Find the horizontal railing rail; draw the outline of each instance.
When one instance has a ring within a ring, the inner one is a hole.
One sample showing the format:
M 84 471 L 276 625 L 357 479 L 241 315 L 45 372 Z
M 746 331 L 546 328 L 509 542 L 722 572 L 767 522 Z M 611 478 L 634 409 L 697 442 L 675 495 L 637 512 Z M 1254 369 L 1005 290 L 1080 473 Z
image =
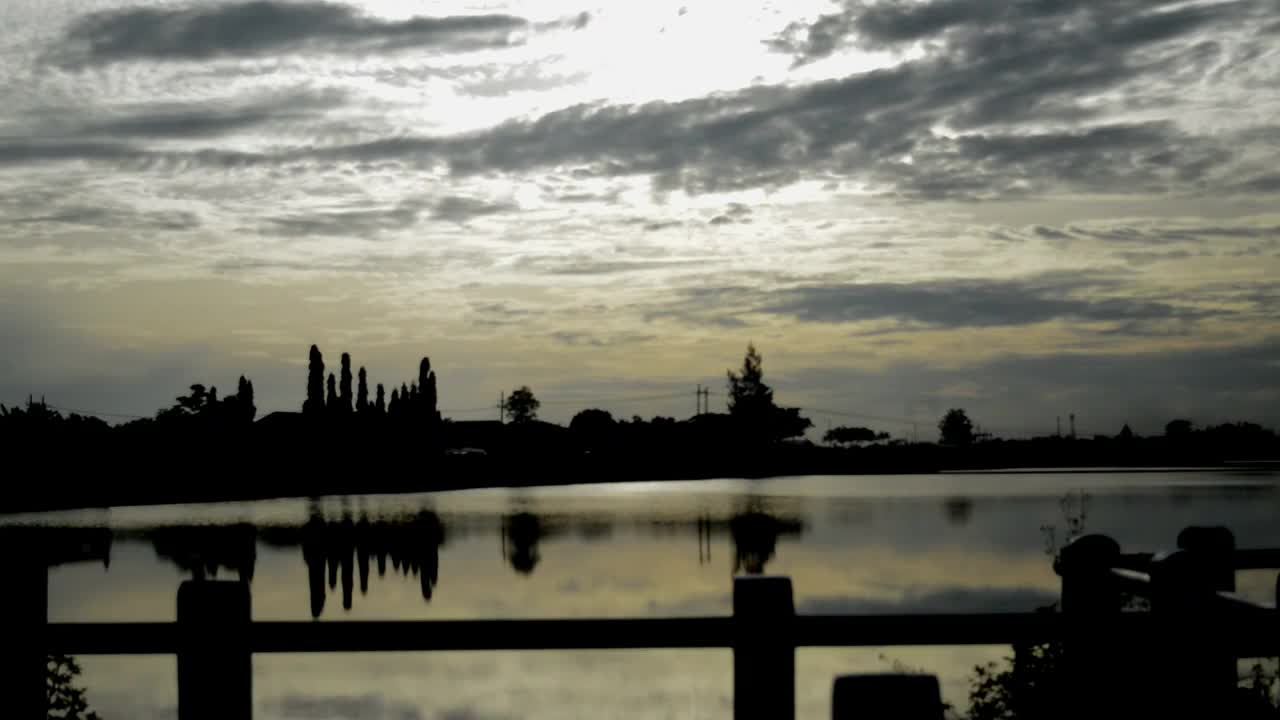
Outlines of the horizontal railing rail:
M 562 619 L 421 621 L 254 622 L 247 625 L 247 649 L 253 653 L 349 653 L 424 651 L 460 651 L 730 649 L 750 633 L 760 633 L 732 617 L 692 617 L 688 618 Z M 994 645 L 1059 641 L 1077 622 L 1056 612 L 995 614 L 802 616 L 771 622 L 766 634 L 796 648 Z M 180 623 L 58 623 L 47 626 L 44 647 L 48 653 L 79 655 L 145 655 L 181 653 L 185 646 Z M 1088 619 L 1090 629 L 1106 628 L 1119 641 L 1140 641 L 1156 637 L 1178 626 L 1178 619 L 1144 613 L 1124 613 L 1112 619 Z M 1242 657 L 1275 652 L 1276 641 L 1261 634 L 1252 616 L 1215 618 L 1215 626 Z

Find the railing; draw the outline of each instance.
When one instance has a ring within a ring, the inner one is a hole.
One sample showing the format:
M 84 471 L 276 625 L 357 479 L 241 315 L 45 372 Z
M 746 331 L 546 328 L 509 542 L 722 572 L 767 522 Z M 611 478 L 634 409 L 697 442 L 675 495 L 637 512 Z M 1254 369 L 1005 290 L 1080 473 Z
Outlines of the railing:
M 1250 602 L 1233 594 L 1235 570 L 1280 566 L 1280 550 L 1235 551 L 1230 533 L 1222 528 L 1188 528 L 1179 537 L 1180 550 L 1167 554 L 1121 554 L 1119 544 L 1100 534 L 1080 538 L 1065 548 L 1056 567 L 1062 578 L 1062 612 L 966 615 L 796 616 L 790 579 L 780 577 L 736 577 L 731 617 L 628 619 L 377 622 L 252 622 L 249 585 L 240 582 L 188 581 L 179 586 L 177 623 L 46 624 L 46 598 L 40 593 L 0 595 L 0 618 L 12 639 L 0 663 L 14 717 L 44 718 L 44 663 L 46 654 L 173 654 L 177 656 L 180 720 L 251 718 L 253 653 L 730 648 L 734 654 L 734 718 L 794 718 L 796 647 L 939 645 L 1024 645 L 1060 642 L 1071 693 L 1061 704 L 1062 716 L 1220 717 L 1236 687 L 1236 658 L 1280 655 L 1280 625 L 1275 607 Z M 833 718 L 941 718 L 942 707 L 936 679 L 930 676 L 873 675 L 838 677 L 833 687 Z M 1123 612 L 1125 603 L 1135 595 L 1150 602 L 1150 612 Z

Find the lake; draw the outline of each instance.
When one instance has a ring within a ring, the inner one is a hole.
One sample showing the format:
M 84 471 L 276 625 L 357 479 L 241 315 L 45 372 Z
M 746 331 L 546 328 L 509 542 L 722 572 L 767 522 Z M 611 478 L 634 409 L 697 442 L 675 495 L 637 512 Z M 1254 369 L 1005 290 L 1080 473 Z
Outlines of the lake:
M 250 577 L 255 620 L 312 620 L 695 616 L 729 614 L 734 574 L 763 573 L 791 576 L 798 613 L 906 613 L 1028 611 L 1056 602 L 1059 588 L 1051 552 L 1074 531 L 1111 534 L 1128 552 L 1172 549 L 1179 530 L 1190 525 L 1225 525 L 1235 533 L 1238 547 L 1280 547 L 1280 475 L 1271 472 L 1173 471 L 816 477 L 590 485 L 121 508 L 0 516 L 0 526 L 32 525 L 79 548 L 48 571 L 50 622 L 173 621 L 178 583 L 193 577 Z M 260 720 L 486 720 L 536 718 L 729 718 L 732 714 L 731 653 L 726 651 L 501 652 L 254 656 L 256 717 Z M 831 678 L 838 673 L 887 670 L 901 663 L 939 674 L 947 700 L 964 707 L 971 668 L 1009 653 L 1005 647 L 802 650 L 797 653 L 797 718 L 827 718 Z M 89 702 L 106 719 L 176 717 L 176 671 L 173 657 L 83 657 Z M 1237 577 L 1242 595 L 1273 601 L 1275 572 L 1248 572 Z

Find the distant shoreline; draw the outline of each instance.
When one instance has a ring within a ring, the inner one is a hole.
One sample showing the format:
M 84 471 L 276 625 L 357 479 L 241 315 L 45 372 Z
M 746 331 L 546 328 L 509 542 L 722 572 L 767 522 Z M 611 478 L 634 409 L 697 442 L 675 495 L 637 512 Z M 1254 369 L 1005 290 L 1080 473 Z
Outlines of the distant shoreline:
M 507 461 L 488 457 L 434 457 L 435 471 L 415 479 L 373 482 L 291 479 L 272 482 L 201 483 L 189 481 L 177 487 L 151 483 L 99 488 L 80 493 L 29 493 L 5 503 L 0 515 L 85 509 L 196 503 L 225 503 L 347 495 L 385 495 L 501 488 L 552 487 L 587 484 L 745 479 L 822 475 L 856 478 L 874 475 L 1002 475 L 1130 473 L 1138 474 L 1280 470 L 1276 461 L 1150 466 L 1032 467 L 946 468 L 911 466 L 889 467 L 879 463 L 861 468 L 814 461 L 812 457 L 772 458 L 757 457 L 748 465 L 737 461 L 720 465 L 645 472 L 643 467 L 605 469 L 594 462 L 568 462 L 563 458 L 554 467 L 541 472 L 511 467 Z M 269 475 L 273 469 L 268 465 L 258 474 Z M 336 475 L 342 475 L 342 467 L 329 468 Z

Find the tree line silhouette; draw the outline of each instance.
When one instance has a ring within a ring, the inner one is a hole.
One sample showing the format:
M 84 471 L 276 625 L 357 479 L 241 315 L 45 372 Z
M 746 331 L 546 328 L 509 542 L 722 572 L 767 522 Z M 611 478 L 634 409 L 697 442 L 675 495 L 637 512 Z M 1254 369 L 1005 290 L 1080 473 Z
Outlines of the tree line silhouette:
M 366 368 L 353 369 L 351 354 L 343 352 L 336 370 L 328 368 L 319 347 L 310 346 L 301 412 L 273 412 L 259 419 L 252 380 L 241 376 L 234 394 L 220 396 L 216 387 L 197 383 L 152 417 L 114 424 L 74 411 L 64 412 L 30 396 L 23 408 L 0 405 L 0 442 L 24 450 L 13 457 L 30 468 L 21 478 L 56 470 L 59 483 L 11 482 L 3 504 L 10 510 L 77 506 L 236 499 L 259 497 L 434 490 L 496 485 L 530 485 L 639 479 L 693 479 L 705 477 L 922 472 L 942 470 L 1034 467 L 1218 465 L 1230 461 L 1272 460 L 1280 455 L 1280 441 L 1274 431 L 1249 421 L 1197 427 L 1185 417 L 1169 421 L 1162 435 L 1140 438 L 1125 425 L 1117 434 L 1075 438 L 1074 433 L 1016 440 L 985 433 L 964 408 L 950 408 L 938 422 L 937 442 L 892 437 L 882 430 L 859 426 L 828 428 L 820 446 L 804 437 L 813 424 L 799 408 L 779 406 L 764 376 L 762 355 L 749 344 L 740 367 L 727 372 L 726 412 L 701 412 L 691 417 L 617 418 L 601 407 L 581 410 L 565 427 L 538 419 L 540 401 L 527 385 L 508 393 L 503 408 L 507 421 L 455 421 L 441 416 L 437 375 L 426 356 L 418 364 L 416 379 L 395 385 L 371 384 Z M 385 463 L 371 464 L 370 456 L 380 448 L 396 448 Z M 107 481 L 105 468 L 120 469 Z

